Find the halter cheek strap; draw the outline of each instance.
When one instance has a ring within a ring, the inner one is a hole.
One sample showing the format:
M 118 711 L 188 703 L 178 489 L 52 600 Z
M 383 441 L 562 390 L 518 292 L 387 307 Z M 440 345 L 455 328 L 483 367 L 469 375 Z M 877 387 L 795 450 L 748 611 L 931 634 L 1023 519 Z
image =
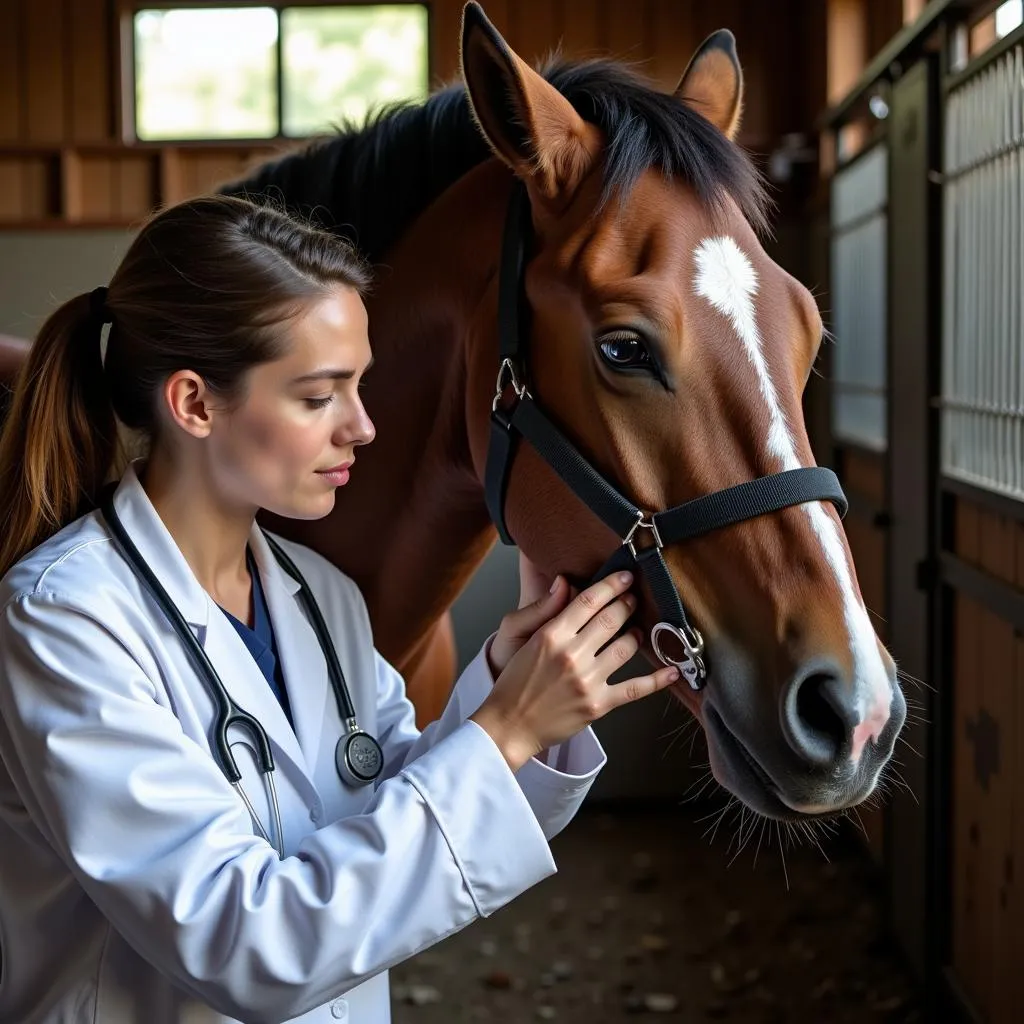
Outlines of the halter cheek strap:
M 812 501 L 831 501 L 843 517 L 848 505 L 837 476 L 825 467 L 802 467 L 758 478 L 653 514 L 641 510 L 598 472 L 535 401 L 525 381 L 529 311 L 523 288 L 526 246 L 533 230 L 525 187 L 517 183 L 510 202 L 503 236 L 499 282 L 499 369 L 492 407 L 490 441 L 485 476 L 485 495 L 489 513 L 503 543 L 513 545 L 504 514 L 508 481 L 519 438 L 524 438 L 593 513 L 621 538 L 621 543 L 594 577 L 594 581 L 623 568 L 639 573 L 647 583 L 661 620 L 651 630 L 651 645 L 663 664 L 677 666 L 693 690 L 703 689 L 707 679 L 703 637 L 690 621 L 664 558 L 664 547 L 788 507 Z M 666 636 L 674 637 L 683 648 L 683 657 L 673 657 L 663 645 Z M 512 388 L 512 402 L 503 405 L 507 389 Z

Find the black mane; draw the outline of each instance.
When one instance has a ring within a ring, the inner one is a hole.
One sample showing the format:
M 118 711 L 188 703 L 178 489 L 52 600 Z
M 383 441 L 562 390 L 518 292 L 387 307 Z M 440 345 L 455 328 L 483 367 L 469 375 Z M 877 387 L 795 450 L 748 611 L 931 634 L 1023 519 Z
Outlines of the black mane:
M 372 263 L 380 261 L 411 221 L 450 185 L 491 154 L 473 118 L 464 88 L 460 83 L 435 92 L 424 103 L 386 108 L 370 118 L 364 127 L 343 126 L 336 135 L 321 138 L 292 153 L 260 166 L 252 176 L 224 187 L 225 192 L 267 197 L 349 238 Z M 539 72 L 570 101 L 583 119 L 600 127 L 606 139 L 605 195 L 628 191 L 642 173 L 653 167 L 688 183 L 705 204 L 718 207 L 726 194 L 735 200 L 756 231 L 765 227 L 767 199 L 761 179 L 746 155 L 699 115 L 670 95 L 656 91 L 638 75 L 612 60 L 575 62 L 556 61 Z

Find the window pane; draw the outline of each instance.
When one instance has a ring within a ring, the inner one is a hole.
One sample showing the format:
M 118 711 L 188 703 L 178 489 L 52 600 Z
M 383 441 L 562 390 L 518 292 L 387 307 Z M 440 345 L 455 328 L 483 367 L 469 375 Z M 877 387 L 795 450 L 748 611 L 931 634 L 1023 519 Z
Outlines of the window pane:
M 307 135 L 326 130 L 346 119 L 361 123 L 371 108 L 398 100 L 426 98 L 428 86 L 427 8 L 417 4 L 394 5 L 358 5 L 328 8 L 288 8 L 281 12 L 283 64 L 283 132 L 289 135 Z
M 276 63 L 277 13 L 271 8 L 144 10 L 135 14 L 136 130 L 139 139 L 169 139 L 261 137 L 277 135 Z
M 1007 0 L 995 11 L 995 24 L 997 37 L 1002 38 L 1010 33 L 1024 22 L 1024 5 L 1021 0 Z

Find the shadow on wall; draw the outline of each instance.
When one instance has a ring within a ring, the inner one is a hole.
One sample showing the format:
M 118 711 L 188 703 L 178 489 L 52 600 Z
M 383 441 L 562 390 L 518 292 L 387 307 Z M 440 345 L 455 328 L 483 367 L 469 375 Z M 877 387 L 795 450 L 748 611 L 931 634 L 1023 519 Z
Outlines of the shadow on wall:
M 109 230 L 32 233 L 4 233 L 0 238 L 0 332 L 30 338 L 52 309 L 71 296 L 105 284 L 133 238 L 130 232 Z M 690 726 L 683 741 L 675 734 L 691 717 L 670 698 L 661 694 L 620 709 L 597 724 L 596 730 L 610 759 L 591 791 L 590 801 L 617 799 L 678 801 L 704 770 L 690 768 Z M 516 549 L 497 544 L 452 609 L 460 669 L 474 656 L 485 639 L 498 625 L 503 614 L 516 606 L 518 599 L 518 558 Z M 623 677 L 649 670 L 637 660 L 623 671 Z M 705 760 L 703 742 L 699 737 L 694 745 L 694 761 Z

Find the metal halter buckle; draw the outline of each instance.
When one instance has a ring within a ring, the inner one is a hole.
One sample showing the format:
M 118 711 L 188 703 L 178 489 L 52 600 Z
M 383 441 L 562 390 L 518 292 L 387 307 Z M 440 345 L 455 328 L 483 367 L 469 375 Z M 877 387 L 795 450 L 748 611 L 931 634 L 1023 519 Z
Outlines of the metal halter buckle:
M 633 539 L 637 531 L 642 528 L 652 531 L 654 543 L 657 549 L 662 549 L 664 545 L 653 516 L 648 517 L 644 512 L 639 511 L 637 520 L 631 527 L 626 536 L 622 541 L 623 545 L 628 547 L 633 558 L 637 559 L 637 549 Z
M 677 668 L 693 690 L 700 690 L 704 688 L 707 671 L 703 658 L 704 642 L 700 632 L 688 624 L 679 626 L 666 622 L 659 622 L 651 629 L 651 645 L 658 658 L 667 666 L 673 666 Z M 674 659 L 663 651 L 659 642 L 660 633 L 668 633 L 676 638 L 683 646 L 686 653 L 683 660 Z
M 499 368 L 496 384 L 496 390 L 492 405 L 492 412 L 497 411 L 505 389 L 506 383 L 511 385 L 518 400 L 522 400 L 526 397 L 530 397 L 527 387 L 519 382 L 515 366 L 510 358 L 505 358 Z M 506 374 L 509 379 L 506 381 Z

